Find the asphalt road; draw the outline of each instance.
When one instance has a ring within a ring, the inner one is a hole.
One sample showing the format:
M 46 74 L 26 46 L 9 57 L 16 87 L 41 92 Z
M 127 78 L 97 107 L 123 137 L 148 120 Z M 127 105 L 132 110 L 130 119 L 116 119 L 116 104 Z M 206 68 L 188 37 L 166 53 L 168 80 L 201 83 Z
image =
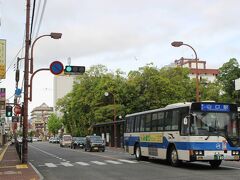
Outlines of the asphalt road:
M 182 167 L 179 168 L 171 167 L 164 161 L 152 159 L 147 161 L 136 161 L 134 157 L 122 151 L 112 149 L 108 149 L 104 152 L 86 152 L 80 148 L 75 150 L 67 148 L 60 148 L 58 144 L 51 144 L 47 142 L 35 142 L 33 143 L 29 143 L 29 160 L 41 174 L 45 180 L 119 180 L 175 180 L 210 180 L 228 180 L 232 179 L 236 180 L 240 179 L 240 162 L 224 162 L 219 169 L 213 169 L 206 163 L 184 163 Z

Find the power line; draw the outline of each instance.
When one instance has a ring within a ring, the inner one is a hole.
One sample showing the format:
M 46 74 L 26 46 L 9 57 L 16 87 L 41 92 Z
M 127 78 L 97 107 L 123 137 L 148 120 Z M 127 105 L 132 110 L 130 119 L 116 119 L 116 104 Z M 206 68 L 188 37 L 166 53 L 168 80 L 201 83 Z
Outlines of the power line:
M 38 19 L 40 7 L 41 5 L 41 0 L 39 0 L 38 3 L 36 14 L 36 16 L 33 26 L 33 34 L 35 32 L 36 24 Z M 35 35 L 35 37 L 36 37 L 36 36 Z
M 38 28 L 36 34 L 35 38 L 36 37 L 38 37 L 38 35 L 41 25 L 43 17 L 45 11 L 47 0 L 44 0 L 44 2 L 41 15 L 40 18 Z
M 31 43 L 32 36 L 33 24 L 34 20 L 35 8 L 36 0 L 34 0 L 32 13 L 31 26 L 30 37 L 30 41 Z

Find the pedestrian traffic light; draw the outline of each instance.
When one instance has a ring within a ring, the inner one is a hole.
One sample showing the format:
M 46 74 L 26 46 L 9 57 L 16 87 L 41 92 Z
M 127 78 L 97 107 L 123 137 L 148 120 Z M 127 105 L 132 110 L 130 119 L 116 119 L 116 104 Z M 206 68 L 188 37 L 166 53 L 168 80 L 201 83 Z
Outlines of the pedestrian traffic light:
M 64 73 L 64 74 L 69 75 L 76 75 L 83 74 L 85 71 L 85 66 L 73 66 L 67 65 L 69 66 L 65 66 Z
M 6 117 L 12 117 L 12 106 L 8 106 L 10 105 L 6 106 Z

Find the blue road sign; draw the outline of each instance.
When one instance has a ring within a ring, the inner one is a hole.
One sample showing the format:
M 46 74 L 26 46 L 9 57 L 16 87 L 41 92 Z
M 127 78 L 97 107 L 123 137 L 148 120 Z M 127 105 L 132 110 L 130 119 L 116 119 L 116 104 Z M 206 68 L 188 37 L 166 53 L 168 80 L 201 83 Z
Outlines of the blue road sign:
M 64 68 L 63 64 L 59 61 L 55 61 L 51 63 L 50 66 L 50 70 L 52 74 L 57 75 L 62 73 L 64 69 Z

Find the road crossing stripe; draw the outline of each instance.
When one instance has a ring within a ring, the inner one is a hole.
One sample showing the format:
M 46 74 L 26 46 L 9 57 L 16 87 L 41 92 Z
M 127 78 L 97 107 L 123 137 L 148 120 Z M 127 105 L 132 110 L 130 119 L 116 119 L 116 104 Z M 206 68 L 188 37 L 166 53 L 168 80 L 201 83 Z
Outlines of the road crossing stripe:
M 83 162 L 75 162 L 78 164 L 84 166 L 89 166 L 90 164 Z
M 67 162 L 61 162 L 62 165 L 66 167 L 70 167 L 73 166 L 71 163 Z
M 139 163 L 135 161 L 133 161 L 122 159 L 118 159 L 118 161 L 129 163 L 133 163 L 131 164 L 135 163 Z
M 105 162 L 113 164 L 123 164 L 121 162 L 110 160 L 105 160 Z
M 46 163 L 44 164 L 48 167 L 57 167 L 55 164 L 51 163 Z
M 93 163 L 99 165 L 105 165 L 107 164 L 99 161 L 90 161 Z

